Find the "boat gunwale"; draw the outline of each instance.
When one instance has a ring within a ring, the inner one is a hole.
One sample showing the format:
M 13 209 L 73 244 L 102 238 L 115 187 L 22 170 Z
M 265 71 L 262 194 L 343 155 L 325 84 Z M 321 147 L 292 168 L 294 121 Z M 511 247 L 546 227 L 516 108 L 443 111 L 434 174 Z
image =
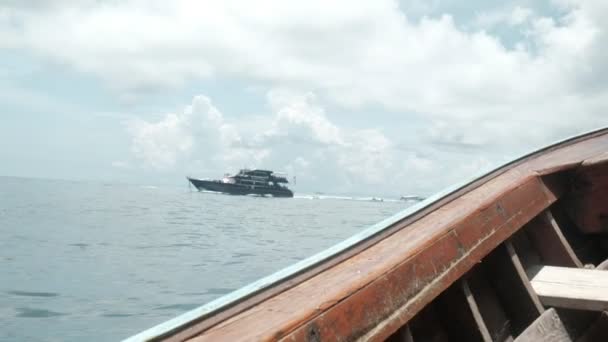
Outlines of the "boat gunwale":
M 232 314 L 236 314 L 311 278 L 338 263 L 372 246 L 376 243 L 388 237 L 400 229 L 421 219 L 431 212 L 456 198 L 477 188 L 506 172 L 512 168 L 544 153 L 563 148 L 608 133 L 608 128 L 601 128 L 578 135 L 573 136 L 535 150 L 500 165 L 479 173 L 470 179 L 445 188 L 424 200 L 399 212 L 320 252 L 242 287 L 228 294 L 125 339 L 126 342 L 154 340 L 172 335 L 204 321 L 214 315 L 224 313 L 268 291 L 268 295 Z M 279 290 L 273 292 L 275 288 Z

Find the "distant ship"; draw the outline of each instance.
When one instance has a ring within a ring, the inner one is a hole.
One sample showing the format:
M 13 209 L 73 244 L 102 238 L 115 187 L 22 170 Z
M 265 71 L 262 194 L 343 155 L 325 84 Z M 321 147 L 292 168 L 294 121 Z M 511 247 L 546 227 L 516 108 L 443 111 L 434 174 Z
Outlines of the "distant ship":
M 293 192 L 284 185 L 288 183 L 286 175 L 267 170 L 253 169 L 255 170 L 243 169 L 233 176 L 227 175 L 221 180 L 206 180 L 187 177 L 190 182 L 200 191 L 204 190 L 213 191 L 236 195 L 270 195 L 274 197 L 293 197 Z

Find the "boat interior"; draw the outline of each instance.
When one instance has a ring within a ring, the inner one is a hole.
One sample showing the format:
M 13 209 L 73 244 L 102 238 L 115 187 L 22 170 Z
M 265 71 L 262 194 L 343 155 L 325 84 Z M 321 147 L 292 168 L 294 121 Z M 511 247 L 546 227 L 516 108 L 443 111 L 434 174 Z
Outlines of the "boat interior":
M 608 132 L 601 130 L 545 148 L 519 159 L 472 181 L 441 197 L 427 200 L 425 205 L 340 253 L 237 302 L 158 335 L 155 339 L 177 341 L 234 341 L 241 340 L 324 341 L 608 341 L 608 156 Z
M 490 206 L 479 210 L 494 213 L 478 215 L 466 222 L 480 229 L 504 230 L 497 239 L 497 246 L 480 259 L 468 270 L 385 340 L 394 341 L 608 341 L 608 264 L 608 153 L 602 153 L 589 159 L 581 160 L 573 165 L 561 165 L 555 169 L 538 170 L 527 186 L 514 189 L 514 194 L 494 201 Z M 540 196 L 544 204 L 538 207 L 534 204 Z M 525 219 L 520 221 L 515 212 L 524 214 Z

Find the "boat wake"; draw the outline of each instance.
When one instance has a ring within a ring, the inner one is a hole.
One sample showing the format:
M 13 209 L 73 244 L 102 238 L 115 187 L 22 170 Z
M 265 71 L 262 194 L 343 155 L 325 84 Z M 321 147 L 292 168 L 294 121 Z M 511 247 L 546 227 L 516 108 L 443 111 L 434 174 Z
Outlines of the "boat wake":
M 395 202 L 410 201 L 409 197 L 407 200 L 401 199 L 390 198 L 378 197 L 372 197 L 350 196 L 329 195 L 301 194 L 297 194 L 293 197 L 296 199 L 321 200 L 327 200 L 325 199 L 335 200 L 361 201 L 382 202 Z M 417 195 L 416 198 L 420 198 Z

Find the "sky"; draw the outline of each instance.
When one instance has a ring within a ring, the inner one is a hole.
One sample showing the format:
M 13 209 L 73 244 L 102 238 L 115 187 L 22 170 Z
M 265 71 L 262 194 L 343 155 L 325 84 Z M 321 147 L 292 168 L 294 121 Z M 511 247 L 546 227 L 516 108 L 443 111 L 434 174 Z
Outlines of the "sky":
M 300 1 L 269 0 L 251 1 L 113 1 L 67 0 L 33 1 L 3 0 L 0 9 L 0 175 L 185 186 L 185 176 L 216 178 L 244 167 L 284 171 L 297 178 L 296 191 L 385 195 L 431 194 L 546 144 L 608 124 L 608 2 L 601 0 L 573 1 L 458 1 L 454 0 Z

